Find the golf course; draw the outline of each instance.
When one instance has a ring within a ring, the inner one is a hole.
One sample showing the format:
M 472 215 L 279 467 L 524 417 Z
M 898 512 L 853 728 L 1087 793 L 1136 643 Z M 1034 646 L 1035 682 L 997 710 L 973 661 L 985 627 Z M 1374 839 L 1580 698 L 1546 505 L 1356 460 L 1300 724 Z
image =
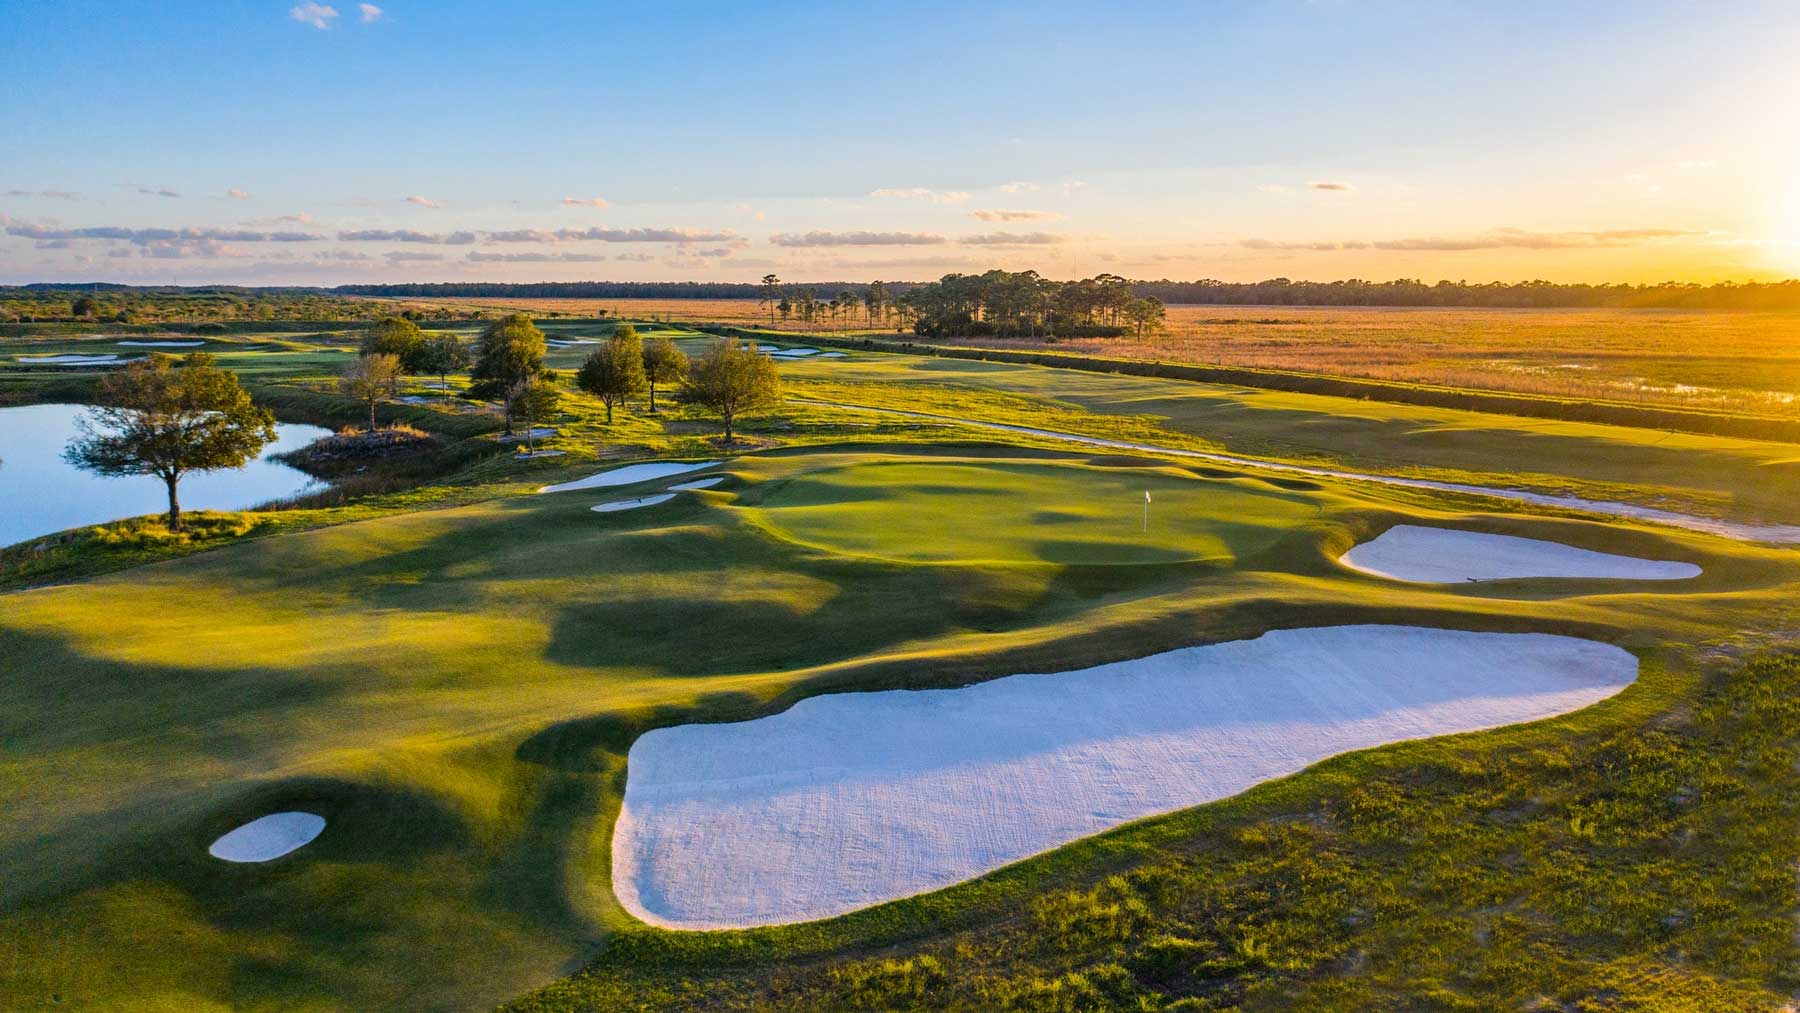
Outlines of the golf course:
M 197 514 L 193 535 L 153 538 L 121 520 L 8 548 L 1 607 L 0 1007 L 280 1009 L 1359 1008 L 1427 994 L 1443 1006 L 1625 994 L 1640 1008 L 1763 1008 L 1792 985 L 1798 964 L 1791 930 L 1800 664 L 1771 650 L 1794 630 L 1800 563 L 1779 522 L 1800 485 L 1800 453 L 1787 444 L 1022 365 L 851 350 L 773 356 L 782 399 L 741 418 L 733 442 L 689 399 L 613 411 L 574 386 L 533 430 L 535 451 L 503 441 L 497 410 L 412 375 L 375 412 L 434 441 L 430 466 L 247 512 Z M 209 337 L 203 349 L 284 422 L 345 426 L 363 410 L 336 391 L 358 329 Z M 124 341 L 51 336 L 0 345 L 6 403 L 81 403 L 94 396 L 96 367 L 41 356 L 125 355 Z M 572 372 L 618 325 L 544 320 L 547 369 Z M 712 334 L 662 327 L 691 356 L 708 355 Z

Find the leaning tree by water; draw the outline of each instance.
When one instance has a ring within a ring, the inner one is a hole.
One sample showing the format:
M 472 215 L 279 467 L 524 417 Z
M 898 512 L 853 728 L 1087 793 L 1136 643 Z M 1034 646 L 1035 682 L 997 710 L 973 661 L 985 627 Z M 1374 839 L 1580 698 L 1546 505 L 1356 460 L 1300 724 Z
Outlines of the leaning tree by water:
M 63 457 L 73 465 L 106 476 L 154 475 L 165 481 L 168 497 L 167 527 L 172 533 L 183 530 L 178 481 L 189 472 L 234 469 L 249 463 L 277 435 L 274 414 L 255 405 L 233 372 L 216 367 L 212 356 L 196 351 L 177 363 L 161 354 L 133 362 L 107 376 L 100 385 L 98 402 L 76 421 L 80 435 L 67 446 Z

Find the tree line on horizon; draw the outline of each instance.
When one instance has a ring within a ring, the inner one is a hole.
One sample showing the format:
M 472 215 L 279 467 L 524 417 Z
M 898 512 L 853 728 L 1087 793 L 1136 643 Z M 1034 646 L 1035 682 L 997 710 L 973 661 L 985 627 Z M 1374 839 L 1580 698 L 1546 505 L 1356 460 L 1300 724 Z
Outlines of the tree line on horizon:
M 1278 278 L 1255 282 L 1148 280 L 1128 280 L 1132 295 L 1172 304 L 1514 308 L 1640 308 L 1782 310 L 1800 309 L 1800 281 L 1630 284 L 1553 283 L 1548 281 L 1492 282 L 1350 279 L 1322 282 Z M 454 282 L 345 285 L 330 291 L 348 296 L 569 298 L 762 299 L 767 291 L 763 282 L 585 282 L 488 283 Z M 847 290 L 866 300 L 873 282 L 793 282 L 785 286 L 791 299 L 810 294 L 815 300 L 828 300 Z M 887 293 L 897 299 L 924 282 L 884 282 Z

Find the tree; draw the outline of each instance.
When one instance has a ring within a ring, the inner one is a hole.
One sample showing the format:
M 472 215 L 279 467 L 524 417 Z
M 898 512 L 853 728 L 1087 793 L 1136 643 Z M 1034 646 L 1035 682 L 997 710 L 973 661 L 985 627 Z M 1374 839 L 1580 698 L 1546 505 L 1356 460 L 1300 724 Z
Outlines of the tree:
M 505 433 L 511 436 L 513 419 L 507 395 L 522 379 L 546 373 L 542 360 L 548 347 L 543 334 L 525 314 L 513 314 L 494 322 L 484 329 L 477 343 L 469 395 L 484 399 L 500 399 L 507 407 L 505 413 Z
M 1124 314 L 1135 328 L 1137 337 L 1141 339 L 1147 331 L 1156 331 L 1162 327 L 1165 316 L 1165 310 L 1162 302 L 1154 297 L 1132 298 L 1125 306 Z
M 614 406 L 623 404 L 631 397 L 643 392 L 647 385 L 643 343 L 632 326 L 619 325 L 609 340 L 589 355 L 577 374 L 577 386 L 601 399 L 607 410 L 607 425 L 612 424 Z
M 865 300 L 868 312 L 868 323 L 870 328 L 874 329 L 876 316 L 882 313 L 891 300 L 884 282 L 875 279 L 870 285 Z
M 339 391 L 368 406 L 369 418 L 368 431 L 373 432 L 377 428 L 376 411 L 378 404 L 397 395 L 401 376 L 400 360 L 392 354 L 364 354 L 348 367 L 339 379 Z
M 412 320 L 396 316 L 390 316 L 378 320 L 364 332 L 360 350 L 364 355 L 387 355 L 395 357 L 404 366 L 411 368 L 414 360 L 424 345 L 426 340 L 422 332 Z
M 443 398 L 447 403 L 449 396 L 447 378 L 448 374 L 467 367 L 471 360 L 468 350 L 455 335 L 440 334 L 425 341 L 414 357 L 412 368 L 418 372 L 439 377 Z
M 546 420 L 557 411 L 560 404 L 560 392 L 556 389 L 554 373 L 530 374 L 521 379 L 508 391 L 506 399 L 508 416 L 520 419 L 524 427 L 524 437 L 527 453 L 535 453 L 535 429 L 538 422 Z
M 659 383 L 665 385 L 677 383 L 687 374 L 690 364 L 687 356 L 665 335 L 658 335 L 644 343 L 642 355 L 644 374 L 648 384 L 651 415 L 657 412 L 655 401 L 656 388 Z
M 733 443 L 733 425 L 739 415 L 780 404 L 781 389 L 778 371 L 773 361 L 759 351 L 756 345 L 739 346 L 734 339 L 720 338 L 691 367 L 681 397 L 686 401 L 719 415 L 723 420 L 725 443 Z
M 780 299 L 780 279 L 773 273 L 761 277 L 761 304 L 769 306 L 770 310 L 770 323 L 772 328 L 774 323 L 776 302 Z
M 186 357 L 178 368 L 171 368 L 173 359 L 159 355 L 134 362 L 108 375 L 99 386 L 99 401 L 77 422 L 80 435 L 64 450 L 64 458 L 75 466 L 107 476 L 154 475 L 164 480 L 168 496 L 167 527 L 174 533 L 183 529 L 177 484 L 187 472 L 240 468 L 276 438 L 275 418 L 268 410 L 256 406 L 231 372 L 217 368 L 211 355 L 197 352 Z
M 862 304 L 862 299 L 853 291 L 845 290 L 840 293 L 837 301 L 844 311 L 846 322 L 846 332 L 853 326 L 854 314 Z
M 71 305 L 72 316 L 85 318 L 93 316 L 97 312 L 98 306 L 96 300 L 89 296 L 84 295 L 75 299 Z

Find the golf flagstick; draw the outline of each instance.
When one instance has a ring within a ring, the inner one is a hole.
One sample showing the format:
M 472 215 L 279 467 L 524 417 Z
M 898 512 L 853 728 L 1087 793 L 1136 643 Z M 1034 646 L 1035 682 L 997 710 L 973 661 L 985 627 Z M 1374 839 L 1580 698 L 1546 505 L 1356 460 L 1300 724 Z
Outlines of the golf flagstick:
M 1147 489 L 1144 493 L 1144 510 L 1143 529 L 1147 534 L 1148 526 L 1148 514 L 1151 501 L 1151 494 Z

